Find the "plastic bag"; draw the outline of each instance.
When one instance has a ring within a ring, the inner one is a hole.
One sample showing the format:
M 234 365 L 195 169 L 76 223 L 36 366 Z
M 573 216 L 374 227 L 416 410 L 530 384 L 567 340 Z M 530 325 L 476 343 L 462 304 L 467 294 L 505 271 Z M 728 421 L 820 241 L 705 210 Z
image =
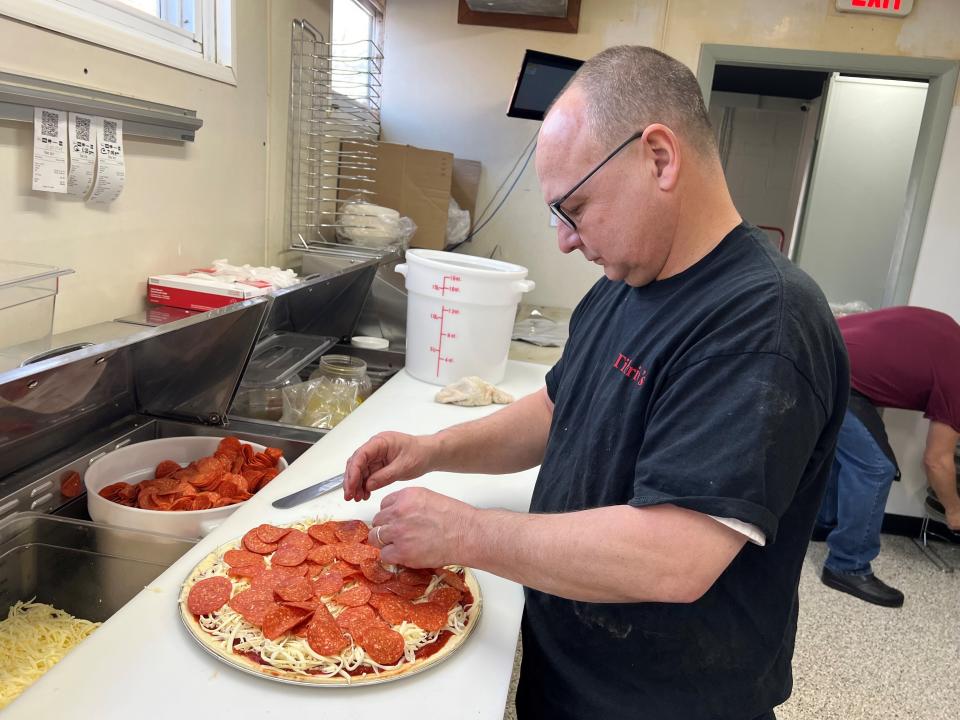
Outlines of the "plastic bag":
M 569 331 L 567 322 L 559 322 L 546 317 L 538 309 L 533 309 L 527 317 L 517 320 L 514 325 L 512 339 L 524 341 L 536 345 L 546 347 L 561 347 L 566 343 Z
M 470 212 L 467 210 L 461 209 L 457 202 L 451 197 L 448 206 L 448 215 L 446 229 L 445 242 L 446 246 L 458 245 L 464 242 L 469 232 L 471 223 Z
M 301 383 L 283 387 L 283 413 L 279 422 L 323 429 L 332 429 L 360 404 L 357 394 L 357 385 L 349 383 L 339 383 L 326 377 L 320 377 Z
M 399 247 L 405 249 L 416 232 L 417 226 L 409 217 L 401 217 L 398 211 L 366 202 L 359 194 L 348 199 L 341 209 L 340 226 L 336 232 L 337 239 L 343 242 L 369 247 Z
M 843 317 L 847 315 L 862 313 L 871 311 L 872 309 L 869 305 L 862 301 L 854 301 L 845 303 L 829 303 L 830 308 L 835 318 Z
M 275 288 L 284 288 L 296 284 L 301 281 L 296 272 L 290 269 L 282 269 L 275 266 L 265 267 L 246 264 L 241 266 L 231 265 L 227 259 L 215 259 L 210 267 L 193 271 L 186 276 L 190 277 L 217 280 L 230 282 L 247 281 L 260 281 L 269 283 Z

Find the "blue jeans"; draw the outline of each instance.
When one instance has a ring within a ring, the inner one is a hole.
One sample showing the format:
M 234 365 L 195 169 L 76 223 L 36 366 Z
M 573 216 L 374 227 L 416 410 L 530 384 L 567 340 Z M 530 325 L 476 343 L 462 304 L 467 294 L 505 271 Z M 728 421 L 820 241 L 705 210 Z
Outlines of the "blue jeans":
M 860 420 L 848 410 L 845 415 L 839 434 L 836 453 L 830 477 L 816 523 L 824 528 L 833 528 L 827 538 L 829 550 L 824 566 L 835 572 L 858 574 L 869 574 L 871 570 L 870 562 L 880 553 L 880 531 L 886 502 L 895 474 L 895 467 Z

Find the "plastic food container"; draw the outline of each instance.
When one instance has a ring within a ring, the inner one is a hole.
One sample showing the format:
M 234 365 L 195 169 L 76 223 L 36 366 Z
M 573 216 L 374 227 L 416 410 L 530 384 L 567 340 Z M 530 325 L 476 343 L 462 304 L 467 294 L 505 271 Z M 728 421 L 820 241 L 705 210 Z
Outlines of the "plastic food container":
M 397 266 L 396 271 L 404 275 L 408 293 L 406 347 L 406 369 L 414 378 L 438 385 L 447 385 L 466 376 L 476 375 L 493 384 L 500 382 L 504 376 L 516 311 L 523 294 L 535 288 L 535 282 L 526 279 L 529 270 L 519 265 L 472 256 L 439 251 L 417 249 L 406 252 L 406 263 Z
M 0 349 L 48 338 L 52 333 L 56 297 L 59 289 L 59 277 L 73 273 L 73 269 L 66 269 L 45 265 L 0 260 Z
M 299 371 L 336 343 L 336 338 L 284 332 L 277 332 L 258 343 L 242 379 L 230 411 L 235 416 L 275 421 L 280 420 L 284 409 L 282 388 L 300 382 Z
M 155 468 L 162 460 L 173 460 L 184 466 L 202 457 L 212 455 L 216 450 L 222 437 L 171 437 L 137 443 L 111 452 L 93 463 L 85 473 L 84 481 L 87 493 L 88 512 L 93 520 L 105 524 L 189 538 L 204 537 L 243 504 L 239 503 L 219 508 L 187 511 L 161 511 L 127 507 L 101 497 L 98 491 L 110 484 L 118 482 L 136 483 L 154 477 Z M 263 451 L 265 446 L 246 442 L 257 452 Z M 277 467 L 282 470 L 288 466 L 286 460 L 281 458 Z

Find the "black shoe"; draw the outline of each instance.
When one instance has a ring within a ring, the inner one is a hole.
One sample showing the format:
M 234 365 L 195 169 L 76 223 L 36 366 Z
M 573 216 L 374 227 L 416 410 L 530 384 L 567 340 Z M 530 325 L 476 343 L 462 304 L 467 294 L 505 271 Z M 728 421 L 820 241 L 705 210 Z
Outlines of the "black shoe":
M 824 542 L 835 527 L 832 527 L 815 524 L 813 528 L 810 540 L 813 542 Z
M 945 522 L 945 508 L 936 497 L 932 490 L 928 490 L 928 496 L 925 500 L 925 506 L 932 516 L 938 521 Z
M 904 600 L 904 594 L 898 590 L 887 585 L 880 580 L 873 574 L 860 575 L 836 572 L 824 567 L 821 578 L 823 583 L 829 587 L 849 594 L 870 603 L 886 607 L 902 607 Z

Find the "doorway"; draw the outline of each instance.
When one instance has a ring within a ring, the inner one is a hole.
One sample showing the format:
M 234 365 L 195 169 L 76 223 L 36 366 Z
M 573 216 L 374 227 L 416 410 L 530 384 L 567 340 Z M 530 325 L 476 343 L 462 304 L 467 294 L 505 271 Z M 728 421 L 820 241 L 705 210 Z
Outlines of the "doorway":
M 768 229 L 772 239 L 820 283 L 831 302 L 863 301 L 872 308 L 906 303 L 910 292 L 944 140 L 960 64 L 955 61 L 705 44 L 701 49 L 698 78 L 714 124 L 731 190 L 745 218 Z M 900 178 L 892 182 L 876 182 L 881 175 Z M 759 153 L 765 153 L 764 163 L 756 173 Z

